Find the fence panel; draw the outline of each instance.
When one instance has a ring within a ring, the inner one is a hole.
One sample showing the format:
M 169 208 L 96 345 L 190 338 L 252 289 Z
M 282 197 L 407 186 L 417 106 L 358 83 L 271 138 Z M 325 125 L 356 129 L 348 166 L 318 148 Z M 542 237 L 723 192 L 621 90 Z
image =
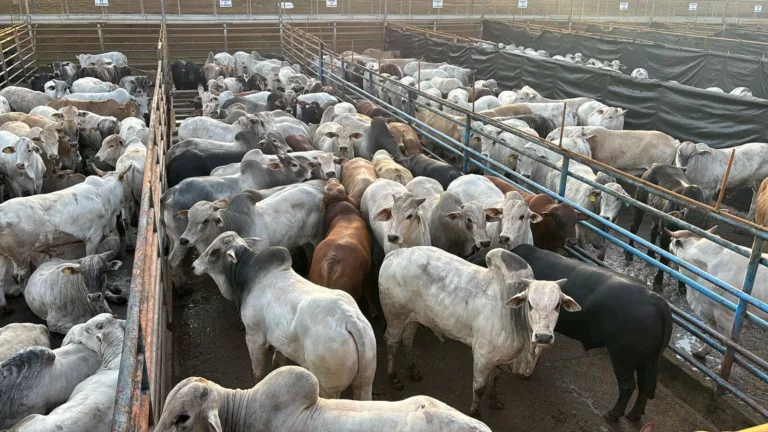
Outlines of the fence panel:
M 25 24 L 19 24 L 0 29 L 0 88 L 20 83 L 29 81 L 38 69 L 34 34 L 29 31 L 29 27 Z

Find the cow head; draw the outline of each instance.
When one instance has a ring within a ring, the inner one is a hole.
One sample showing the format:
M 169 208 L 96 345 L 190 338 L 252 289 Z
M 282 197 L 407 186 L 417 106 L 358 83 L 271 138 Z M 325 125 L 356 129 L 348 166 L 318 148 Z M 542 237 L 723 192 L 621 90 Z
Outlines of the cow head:
M 686 230 L 672 231 L 667 228 L 664 228 L 665 234 L 669 236 L 672 240 L 670 244 L 670 252 L 680 258 L 686 251 L 690 251 L 703 238 L 692 232 Z M 718 227 L 714 226 L 707 231 L 707 232 L 714 235 Z M 697 263 L 695 265 L 705 271 L 707 272 L 706 265 L 702 266 Z
M 420 205 L 424 203 L 427 198 L 416 198 L 411 192 L 407 192 L 400 195 L 393 196 L 393 206 L 381 210 L 374 216 L 373 221 L 382 222 L 386 222 L 385 231 L 388 243 L 399 246 L 406 238 L 410 238 L 414 233 L 426 230 L 426 225 Z
M 320 170 L 323 174 L 324 179 L 336 179 L 336 164 L 342 165 L 341 164 L 348 159 L 341 157 L 335 156 L 334 154 L 326 152 L 318 155 L 313 158 L 320 166 Z
M 524 290 L 507 301 L 506 306 L 513 308 L 527 308 L 526 316 L 531 333 L 531 342 L 539 349 L 549 347 L 555 340 L 554 329 L 558 319 L 561 307 L 569 312 L 577 312 L 581 310 L 580 305 L 572 298 L 562 292 L 562 288 L 567 282 L 567 278 L 556 281 L 539 281 L 532 279 L 524 278 L 520 280 L 525 286 Z
M 57 122 L 57 129 L 59 132 L 60 138 L 65 137 L 68 142 L 70 147 L 74 149 L 78 147 L 78 144 L 80 132 L 80 121 L 89 115 L 89 113 L 85 111 L 79 111 L 75 106 L 67 106 L 52 115 Z
M 116 166 L 118 160 L 123 151 L 125 144 L 123 138 L 118 135 L 111 135 L 103 140 L 101 148 L 94 157 L 96 161 L 105 163 L 111 166 Z
M 56 130 L 56 124 L 49 124 L 43 129 L 37 128 L 31 128 L 28 136 L 31 138 L 34 144 L 41 148 L 49 160 L 59 160 L 58 150 L 59 136 Z
M 531 212 L 521 194 L 515 191 L 506 193 L 500 215 L 497 208 L 492 216 L 496 217 L 501 216 L 501 228 L 498 240 L 504 249 L 511 249 L 525 242 L 528 238 L 530 231 L 530 224 L 534 224 L 541 221 L 542 217 L 536 213 Z
M 58 80 L 54 79 L 49 81 L 45 83 L 44 88 L 44 93 L 52 99 L 59 99 L 66 95 L 70 94 L 70 88 L 69 84 L 65 81 Z
M 697 208 L 684 208 L 678 211 L 677 217 L 688 223 L 701 228 L 705 226 L 707 219 L 707 214 Z M 704 194 L 700 187 L 693 185 L 688 185 L 679 193 L 682 195 L 693 200 L 700 202 L 704 202 Z
M 576 223 L 580 221 L 590 220 L 589 216 L 578 212 L 570 205 L 565 203 L 562 203 L 550 206 L 546 210 L 541 212 L 540 214 L 544 220 L 549 220 L 560 238 L 567 244 L 575 243 L 577 236 Z
M 107 270 L 116 270 L 122 265 L 122 261 L 107 261 L 112 252 L 107 252 L 103 254 L 92 255 L 74 261 L 66 262 L 59 264 L 56 269 L 66 278 L 73 278 L 70 284 L 83 284 L 88 302 L 92 304 L 101 312 L 110 312 L 109 308 L 103 300 L 103 293 L 106 288 L 107 274 Z
M 223 296 L 229 300 L 234 300 L 237 288 L 231 285 L 228 278 L 231 266 L 237 263 L 239 253 L 244 250 L 249 249 L 253 252 L 257 252 L 269 246 L 259 238 L 240 238 L 235 232 L 229 231 L 223 233 L 216 238 L 192 265 L 192 268 L 195 275 L 209 274 L 213 278 L 220 290 Z M 242 287 L 238 289 L 242 292 Z
M 93 350 L 99 353 L 105 352 L 105 345 L 115 341 L 122 341 L 125 329 L 125 320 L 118 319 L 110 313 L 100 313 L 89 320 L 85 323 L 77 324 L 68 331 L 61 346 L 63 346 L 73 343 L 80 343 Z
M 603 196 L 600 200 L 600 217 L 610 222 L 615 223 L 617 222 L 620 209 L 624 202 L 619 198 L 611 194 L 600 194 Z M 631 198 L 618 183 L 612 182 L 605 185 L 605 186 L 619 195 L 626 198 Z M 629 202 L 624 205 L 629 205 Z
M 712 154 L 712 149 L 707 144 L 701 143 L 694 143 L 688 141 L 684 142 L 678 147 L 675 161 L 675 165 L 686 171 L 696 158 L 705 157 Z
M 540 146 L 532 143 L 528 143 L 523 148 L 523 154 L 520 155 L 517 162 L 516 170 L 524 177 L 531 180 L 534 171 L 540 164 L 541 161 L 548 161 L 552 163 L 555 162 L 548 157 L 551 152 Z
M 348 126 L 342 126 L 333 131 L 329 131 L 325 133 L 325 138 L 333 140 L 332 152 L 340 155 L 345 158 L 350 159 L 354 158 L 354 151 L 353 140 L 358 140 L 363 138 L 363 134 L 357 132 L 353 132 Z
M 187 227 L 182 235 L 179 239 L 179 244 L 184 247 L 192 247 L 200 244 L 199 250 L 210 244 L 224 231 L 224 226 L 226 217 L 225 210 L 229 204 L 228 200 L 223 199 L 213 202 L 201 201 L 192 206 L 187 213 L 188 222 Z
M 463 247 L 462 256 L 468 256 L 480 249 L 491 246 L 491 240 L 487 233 L 487 222 L 496 222 L 500 220 L 500 216 L 495 216 L 497 210 L 492 208 L 484 209 L 481 205 L 476 202 L 462 204 L 452 211 L 444 216 L 455 225 L 457 229 L 466 233 L 464 237 L 470 241 L 465 241 Z M 447 194 L 453 194 L 450 192 L 442 192 L 440 199 L 441 203 Z
M 6 160 L 10 159 L 14 160 L 14 164 L 17 169 L 21 171 L 27 171 L 27 169 L 30 165 L 33 157 L 41 152 L 40 148 L 32 142 L 33 141 L 26 137 L 19 137 L 14 144 L 5 147 L 1 150 L 6 156 Z
M 219 399 L 219 394 L 216 390 L 217 385 L 200 377 L 191 377 L 182 381 L 173 388 L 169 394 L 162 413 L 155 429 L 158 432 L 205 431 L 222 432 L 222 427 L 218 412 L 220 404 Z

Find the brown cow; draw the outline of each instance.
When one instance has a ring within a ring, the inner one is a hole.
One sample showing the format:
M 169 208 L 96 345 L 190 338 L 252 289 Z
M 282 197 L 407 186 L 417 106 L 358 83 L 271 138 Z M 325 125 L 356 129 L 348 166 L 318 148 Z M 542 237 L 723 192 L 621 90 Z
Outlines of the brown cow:
M 343 186 L 335 179 L 330 179 L 324 189 L 325 194 L 320 206 L 325 208 L 324 225 L 326 237 L 315 249 L 309 274 L 309 280 L 319 285 L 344 291 L 359 301 L 363 291 L 363 286 L 368 278 L 371 266 L 372 254 L 372 237 L 360 212 L 349 199 Z M 366 297 L 371 298 L 366 289 Z
M 121 103 L 111 99 L 104 101 L 93 101 L 77 100 L 57 99 L 46 105 L 58 110 L 67 106 L 72 106 L 79 109 L 104 116 L 110 116 L 115 117 L 121 121 L 129 117 L 135 117 L 140 119 L 144 119 L 139 106 L 135 101 L 128 101 Z
M 768 178 L 763 180 L 763 181 L 758 192 L 758 197 L 756 203 L 756 208 L 755 223 L 767 228 L 768 228 Z
M 28 114 L 12 112 L 0 115 L 0 125 L 10 122 L 16 121 L 26 123 L 30 128 L 37 127 L 42 129 L 54 122 L 43 116 L 32 114 Z
M 577 236 L 576 229 L 576 222 L 584 220 L 589 220 L 588 216 L 578 212 L 571 206 L 565 203 L 559 203 L 547 194 L 531 194 L 495 176 L 485 176 L 500 190 L 505 194 L 511 191 L 517 191 L 523 196 L 531 211 L 540 215 L 543 219 L 539 223 L 531 225 L 535 247 L 555 252 L 567 244 L 575 241 Z
M 389 131 L 393 139 L 402 153 L 406 156 L 410 156 L 424 152 L 423 150 L 417 134 L 414 129 L 405 123 L 394 122 L 388 124 Z
M 299 152 L 316 150 L 311 144 L 309 140 L 306 136 L 302 135 L 295 135 L 290 135 L 285 138 L 287 145 L 291 148 L 293 152 Z
M 350 200 L 359 208 L 362 196 L 365 191 L 377 178 L 375 167 L 370 161 L 360 158 L 354 158 L 343 165 L 342 170 L 342 183 Z
M 385 114 L 381 107 L 369 101 L 364 101 L 357 102 L 356 108 L 357 112 L 371 118 L 380 117 L 385 115 Z
M 47 193 L 62 190 L 80 183 L 84 182 L 86 178 L 84 175 L 67 170 L 68 171 L 62 171 L 54 175 L 51 175 L 43 181 L 42 189 L 42 193 Z
M 522 115 L 533 114 L 533 111 L 529 107 L 524 104 L 513 104 L 499 107 L 494 109 L 482 111 L 478 114 L 490 117 L 505 117 Z

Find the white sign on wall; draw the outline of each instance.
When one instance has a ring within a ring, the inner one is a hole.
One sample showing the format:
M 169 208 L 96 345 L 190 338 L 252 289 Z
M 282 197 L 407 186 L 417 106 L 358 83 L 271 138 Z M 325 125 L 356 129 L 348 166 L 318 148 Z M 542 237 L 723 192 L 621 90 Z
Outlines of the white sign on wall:
M 281 9 L 293 9 L 294 7 L 293 3 L 291 2 L 282 2 L 278 4 Z
M 220 7 L 224 8 L 231 7 L 232 7 L 232 0 L 220 0 Z
M 102 6 L 104 7 L 109 6 L 109 0 L 95 0 L 95 6 Z
M 527 8 L 528 0 L 518 0 L 518 8 L 522 9 L 526 9 Z
M 435 8 L 440 9 L 438 8 L 443 8 L 443 0 L 433 0 L 433 6 L 431 7 Z
M 625 2 L 621 2 L 619 6 L 619 10 L 622 11 L 627 11 L 629 8 L 629 3 Z
M 754 12 L 757 13 L 761 12 L 762 8 L 762 5 L 754 5 Z
M 337 7 L 337 0 L 326 0 L 326 7 L 333 8 Z
M 697 3 L 689 3 L 688 11 L 696 11 L 697 9 Z

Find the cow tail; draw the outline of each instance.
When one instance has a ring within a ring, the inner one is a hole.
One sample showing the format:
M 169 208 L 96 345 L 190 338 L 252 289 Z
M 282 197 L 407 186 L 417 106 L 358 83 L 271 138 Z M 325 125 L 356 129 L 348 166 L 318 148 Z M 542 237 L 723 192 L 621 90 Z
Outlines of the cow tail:
M 376 353 L 375 336 L 369 323 L 359 314 L 349 315 L 345 327 L 352 337 L 357 347 L 358 359 L 358 371 L 352 382 L 353 398 L 356 400 L 372 400 L 372 385 L 376 367 Z
M 662 298 L 657 296 L 657 303 L 656 308 L 663 323 L 663 332 L 660 345 L 654 356 L 645 363 L 644 368 L 644 373 L 638 375 L 638 380 L 642 379 L 644 383 L 645 393 L 649 399 L 653 399 L 655 395 L 659 363 L 664 352 L 670 341 L 673 327 L 671 314 L 671 310 L 667 302 Z

